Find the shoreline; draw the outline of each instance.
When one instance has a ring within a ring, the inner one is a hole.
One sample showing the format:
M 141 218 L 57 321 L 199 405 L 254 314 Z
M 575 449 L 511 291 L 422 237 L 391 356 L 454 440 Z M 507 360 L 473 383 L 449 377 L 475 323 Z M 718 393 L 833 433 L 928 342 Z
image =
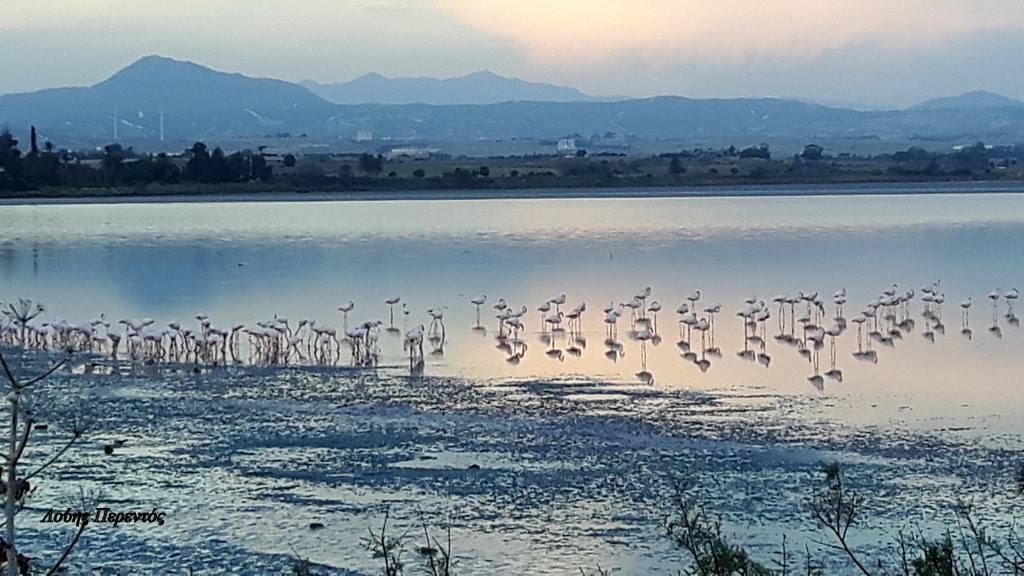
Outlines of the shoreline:
M 738 198 L 873 196 L 900 196 L 986 194 L 1024 194 L 1024 182 L 987 181 L 835 183 L 815 184 L 754 184 L 675 187 L 543 188 L 435 190 L 430 189 L 345 191 L 281 191 L 241 192 L 229 190 L 224 192 L 110 193 L 109 189 L 96 189 L 96 195 L 84 190 L 82 195 L 33 195 L 21 197 L 0 197 L 0 206 L 55 205 L 270 202 L 338 202 L 425 201 L 588 199 Z

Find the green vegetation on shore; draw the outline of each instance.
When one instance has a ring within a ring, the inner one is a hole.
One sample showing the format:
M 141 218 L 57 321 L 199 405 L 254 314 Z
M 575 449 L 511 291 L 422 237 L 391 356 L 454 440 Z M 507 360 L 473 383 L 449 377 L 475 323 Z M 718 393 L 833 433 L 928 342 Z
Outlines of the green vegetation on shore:
M 817 144 L 808 144 L 801 154 L 776 159 L 765 144 L 745 148 L 697 149 L 645 157 L 605 154 L 544 155 L 490 158 L 451 157 L 441 154 L 408 155 L 334 154 L 271 154 L 262 149 L 227 153 L 199 142 L 179 154 L 139 154 L 116 143 L 94 151 L 59 150 L 48 141 L 40 148 L 34 133 L 27 153 L 23 153 L 9 132 L 0 133 L 0 198 L 249 194 L 269 192 L 294 192 L 450 190 L 500 190 L 557 188 L 688 187 L 752 185 L 972 181 L 1024 181 L 1024 145 L 993 147 L 981 143 L 940 154 L 917 148 L 876 156 L 832 155 Z

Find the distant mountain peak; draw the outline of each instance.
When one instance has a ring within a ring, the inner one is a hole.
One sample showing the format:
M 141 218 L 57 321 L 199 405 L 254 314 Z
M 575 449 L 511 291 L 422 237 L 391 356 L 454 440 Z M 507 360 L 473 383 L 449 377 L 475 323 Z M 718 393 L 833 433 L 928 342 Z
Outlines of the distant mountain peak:
M 548 101 L 552 102 L 593 101 L 593 98 L 571 87 L 533 82 L 503 76 L 485 68 L 462 76 L 447 78 L 417 77 L 387 77 L 377 73 L 369 73 L 346 82 L 328 84 L 306 81 L 301 84 L 326 99 L 339 104 L 432 104 L 437 105 L 490 104 L 514 101 Z
M 223 74 L 201 65 L 188 61 L 178 60 L 155 54 L 142 57 L 122 68 L 106 79 L 96 84 L 98 86 L 125 81 L 133 82 L 140 80 L 144 81 L 156 76 L 172 72 L 180 72 L 187 71 L 193 73 L 207 72 L 211 74 Z
M 491 78 L 510 79 L 499 75 L 487 69 L 483 69 L 464 75 L 463 78 Z
M 376 72 L 369 72 L 358 77 L 356 80 L 388 80 L 388 77 Z
M 180 64 L 187 63 L 192 64 L 192 63 L 157 54 L 149 54 L 138 59 L 125 67 L 125 69 L 141 65 L 164 64 Z
M 982 90 L 975 90 L 960 95 L 931 99 L 910 108 L 914 110 L 977 110 L 1007 108 L 1014 108 L 1024 106 L 1024 102 L 999 94 Z
M 236 145 L 254 138 L 284 138 L 302 133 L 325 142 L 370 132 L 380 141 L 428 143 L 528 139 L 544 142 L 577 133 L 608 150 L 624 150 L 621 136 L 654 142 L 695 142 L 746 145 L 759 142 L 811 142 L 823 139 L 868 139 L 894 143 L 917 139 L 938 143 L 967 141 L 1006 142 L 1024 132 L 1024 102 L 982 90 L 933 100 L 908 110 L 866 112 L 773 98 L 746 99 L 661 97 L 616 101 L 593 99 L 575 89 L 505 77 L 485 69 L 455 78 L 388 78 L 374 73 L 337 86 L 306 82 L 307 88 L 281 80 L 252 77 L 152 54 L 131 63 L 102 82 L 86 87 L 49 89 L 29 93 L 0 95 L 0 125 L 24 130 L 33 125 L 60 146 L 96 146 L 116 140 L 129 144 L 156 143 L 160 148 L 198 140 Z M 347 104 L 375 103 L 371 106 L 337 106 L 313 93 Z M 517 143 L 509 145 L 522 151 L 533 145 Z
M 151 54 L 138 59 L 119 70 L 115 75 L 128 71 L 139 70 L 150 70 L 166 68 L 185 68 L 214 71 L 210 68 L 197 63 L 185 60 L 181 60 L 155 54 Z
M 283 124 L 318 121 L 330 104 L 303 87 L 280 80 L 250 77 L 237 73 L 222 72 L 191 62 L 155 55 L 149 55 L 132 62 L 106 79 L 91 86 L 43 90 L 29 93 L 0 96 L 0 123 L 44 126 L 54 138 L 67 140 L 69 134 L 88 135 L 101 141 L 112 138 L 112 120 L 119 117 L 121 130 L 117 137 L 127 142 L 158 138 L 163 134 L 169 138 L 214 132 L 231 133 L 259 133 Z M 166 120 L 161 127 L 160 117 Z

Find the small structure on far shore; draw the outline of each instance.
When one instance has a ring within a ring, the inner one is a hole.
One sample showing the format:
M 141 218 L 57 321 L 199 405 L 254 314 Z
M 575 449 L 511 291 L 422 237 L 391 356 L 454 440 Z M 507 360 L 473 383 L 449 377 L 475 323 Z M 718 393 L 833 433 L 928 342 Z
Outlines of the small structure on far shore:
M 420 160 L 418 159 L 428 159 L 434 154 L 438 153 L 440 149 L 434 148 L 404 147 L 400 148 L 395 148 L 389 151 L 386 155 L 387 159 L 391 160 L 403 158 Z
M 563 138 L 558 141 L 556 149 L 558 153 L 563 154 L 575 154 L 577 150 L 576 142 L 576 138 Z

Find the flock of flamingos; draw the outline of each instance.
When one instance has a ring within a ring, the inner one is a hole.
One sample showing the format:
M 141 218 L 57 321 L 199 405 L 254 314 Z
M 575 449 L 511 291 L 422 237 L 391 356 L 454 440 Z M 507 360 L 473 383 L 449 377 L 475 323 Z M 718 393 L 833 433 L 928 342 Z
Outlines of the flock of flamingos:
M 356 309 L 353 301 L 337 308 L 342 320 L 340 330 L 305 319 L 294 322 L 280 315 L 254 324 L 218 328 L 207 315 L 198 314 L 192 327 L 173 321 L 160 328 L 153 319 L 122 319 L 113 324 L 103 315 L 85 324 L 75 325 L 62 320 L 39 321 L 45 310 L 42 305 L 26 299 L 0 305 L 0 344 L 30 349 L 89 353 L 146 364 L 188 364 L 212 366 L 247 362 L 254 365 L 316 364 L 333 365 L 348 357 L 354 366 L 376 366 L 381 355 L 381 333 L 401 338 L 412 374 L 423 374 L 425 342 L 431 346 L 431 355 L 443 355 L 446 340 L 445 305 L 427 310 L 428 323 L 409 328 L 411 312 L 398 296 L 384 301 L 388 321 L 374 319 L 349 326 L 349 316 Z M 946 331 L 943 316 L 945 297 L 939 280 L 917 291 L 893 285 L 848 318 L 846 289 L 836 292 L 827 302 L 816 292 L 777 296 L 769 301 L 748 297 L 735 313 L 743 325 L 743 346 L 736 354 L 741 359 L 769 366 L 772 360 L 766 349 L 769 338 L 791 347 L 814 367 L 808 382 L 820 389 L 826 378 L 841 382 L 843 373 L 837 366 L 835 340 L 856 326 L 857 348 L 852 357 L 866 362 L 877 362 L 876 346 L 892 347 L 915 329 L 914 301 L 921 301 L 922 338 L 932 341 Z M 497 328 L 496 343 L 509 364 L 519 364 L 529 348 L 525 336 L 537 327 L 546 356 L 559 360 L 582 354 L 586 344 L 583 328 L 586 303 L 567 308 L 564 294 L 538 305 L 539 324 L 534 324 L 527 306 L 514 307 L 501 298 L 491 304 Z M 604 355 L 615 362 L 625 354 L 618 327 L 623 326 L 628 339 L 640 343 L 641 371 L 635 375 L 641 382 L 654 382 L 646 367 L 647 343 L 660 344 L 658 317 L 663 309 L 648 286 L 628 300 L 603 306 Z M 680 355 L 706 373 L 712 360 L 723 355 L 715 340 L 715 324 L 723 306 L 703 303 L 699 289 L 686 297 L 675 311 Z M 1014 308 L 1020 291 L 996 289 L 986 296 L 993 312 L 987 332 L 1001 338 L 1003 320 L 1010 326 L 1020 326 Z M 485 295 L 468 301 L 475 309 L 476 323 L 472 330 L 486 335 L 488 331 L 480 319 L 489 301 Z M 961 301 L 960 334 L 969 339 L 973 337 L 969 317 L 973 299 Z M 828 346 L 829 369 L 822 373 L 819 368 L 819 353 Z M 403 328 L 395 325 L 396 306 Z

